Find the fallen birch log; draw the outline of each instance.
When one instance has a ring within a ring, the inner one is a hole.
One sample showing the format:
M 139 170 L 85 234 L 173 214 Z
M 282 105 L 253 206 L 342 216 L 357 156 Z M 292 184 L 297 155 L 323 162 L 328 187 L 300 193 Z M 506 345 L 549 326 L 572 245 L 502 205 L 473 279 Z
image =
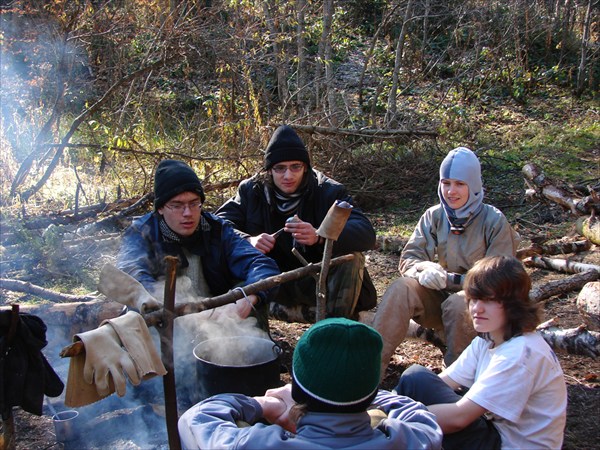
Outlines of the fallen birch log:
M 533 267 L 550 270 L 553 270 L 565 273 L 580 273 L 588 271 L 595 271 L 600 274 L 600 266 L 597 265 L 575 262 L 564 259 L 557 259 L 533 256 L 523 261 L 524 265 L 529 267 Z
M 580 289 L 589 282 L 595 281 L 600 277 L 600 273 L 593 271 L 582 272 L 560 280 L 553 281 L 535 286 L 530 290 L 529 297 L 532 301 L 538 302 L 556 295 L 558 295 Z
M 577 328 L 565 329 L 558 328 L 558 319 L 554 318 L 539 325 L 536 330 L 541 335 L 551 348 L 557 352 L 561 352 L 575 355 L 588 356 L 596 359 L 600 354 L 600 333 L 588 330 L 585 325 L 581 325 Z

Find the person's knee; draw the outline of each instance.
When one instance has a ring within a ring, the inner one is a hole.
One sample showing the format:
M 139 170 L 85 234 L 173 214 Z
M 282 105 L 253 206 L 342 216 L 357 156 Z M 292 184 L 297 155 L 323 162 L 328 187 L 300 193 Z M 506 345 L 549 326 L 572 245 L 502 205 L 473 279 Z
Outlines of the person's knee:
M 455 293 L 451 295 L 444 300 L 442 304 L 442 308 L 443 314 L 461 315 L 465 314 L 468 310 L 468 305 L 465 297 L 462 291 L 459 293 Z
M 403 372 L 395 389 L 396 393 L 410 397 L 414 399 L 418 394 L 419 391 L 423 386 L 427 379 L 430 375 L 430 371 L 426 368 L 417 364 L 413 364 Z

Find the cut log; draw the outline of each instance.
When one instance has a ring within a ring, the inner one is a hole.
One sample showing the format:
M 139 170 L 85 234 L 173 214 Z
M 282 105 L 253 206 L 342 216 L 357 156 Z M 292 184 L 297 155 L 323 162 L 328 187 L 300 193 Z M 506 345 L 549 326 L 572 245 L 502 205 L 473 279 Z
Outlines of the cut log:
M 587 271 L 570 276 L 563 279 L 542 284 L 532 287 L 529 294 L 529 298 L 533 301 L 538 302 L 556 295 L 558 295 L 581 289 L 586 283 L 596 281 L 600 275 L 597 271 Z
M 588 271 L 595 271 L 600 274 L 600 266 L 592 264 L 579 263 L 563 259 L 554 259 L 550 258 L 533 256 L 524 260 L 523 264 L 529 267 L 534 267 L 551 270 L 554 270 L 565 273 L 580 273 Z
M 583 325 L 576 328 L 566 329 L 562 329 L 558 328 L 558 319 L 552 319 L 538 326 L 536 331 L 542 336 L 551 348 L 557 352 L 561 352 L 575 355 L 588 356 L 594 358 L 600 357 L 600 333 L 594 331 L 590 331 Z
M 579 234 L 585 237 L 596 245 L 600 245 L 600 220 L 597 215 L 592 214 L 590 217 L 584 218 L 579 218 L 576 223 L 576 228 Z
M 517 250 L 516 255 L 517 258 L 522 260 L 528 257 L 539 255 L 553 255 L 575 253 L 579 253 L 590 249 L 592 244 L 588 239 L 579 241 L 561 243 L 546 245 L 542 245 L 535 243 L 526 248 Z
M 578 295 L 576 303 L 578 310 L 589 330 L 600 331 L 600 282 L 590 282 L 585 285 Z

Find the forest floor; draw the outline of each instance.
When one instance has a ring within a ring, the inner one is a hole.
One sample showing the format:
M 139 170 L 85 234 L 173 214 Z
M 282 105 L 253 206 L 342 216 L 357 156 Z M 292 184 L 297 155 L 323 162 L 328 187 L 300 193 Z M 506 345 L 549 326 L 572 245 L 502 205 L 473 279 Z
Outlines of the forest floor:
M 558 353 L 560 359 L 568 388 L 568 399 L 567 422 L 565 433 L 564 449 L 586 449 L 597 448 L 600 436 L 600 359 Z M 64 444 L 56 442 L 50 411 L 45 403 L 43 416 L 37 417 L 16 408 L 14 414 L 17 441 L 16 448 L 20 450 L 62 448 L 125 448 L 129 449 L 146 448 L 168 448 L 163 433 L 149 446 L 137 443 L 134 439 L 124 439 L 116 440 L 105 434 L 106 445 L 98 444 L 87 444 L 82 440 Z M 392 389 L 403 371 L 412 364 L 417 363 L 439 372 L 442 367 L 442 354 L 438 348 L 427 342 L 418 340 L 406 340 L 397 350 L 390 364 L 381 388 Z M 398 252 L 367 251 L 368 269 L 374 281 L 380 298 L 388 285 L 397 277 Z M 583 322 L 577 311 L 576 303 L 577 293 L 573 292 L 544 301 L 545 319 L 556 317 L 560 319 L 560 326 L 564 328 L 575 328 Z M 279 342 L 283 350 L 282 357 L 282 367 L 291 367 L 291 356 L 296 343 L 303 332 L 308 328 L 308 324 L 290 323 L 271 320 L 271 333 L 275 341 Z M 590 251 L 568 256 L 570 260 L 600 265 L 600 248 L 593 245 Z M 528 269 L 535 285 L 557 279 L 566 275 L 539 269 Z M 43 353 L 56 355 L 61 348 L 45 348 Z M 289 372 L 282 373 L 282 382 L 289 382 Z

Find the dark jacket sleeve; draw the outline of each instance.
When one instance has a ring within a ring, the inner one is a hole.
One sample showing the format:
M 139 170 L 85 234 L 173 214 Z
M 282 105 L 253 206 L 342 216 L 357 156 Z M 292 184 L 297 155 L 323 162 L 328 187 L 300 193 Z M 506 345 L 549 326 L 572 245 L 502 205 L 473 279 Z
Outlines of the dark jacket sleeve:
M 341 234 L 334 245 L 334 254 L 345 254 L 353 252 L 361 252 L 373 249 L 375 246 L 376 237 L 374 229 L 370 221 L 364 214 L 361 209 L 355 206 L 352 197 L 347 191 L 345 186 L 327 177 L 319 172 L 317 172 L 317 187 L 315 193 L 315 202 L 320 204 L 318 215 L 318 224 L 313 224 L 313 226 L 318 227 L 325 217 L 330 207 L 334 204 L 336 200 L 345 201 L 353 205 L 352 211 Z
M 258 251 L 247 241 L 237 234 L 229 223 L 213 215 L 208 215 L 214 220 L 221 223 L 221 230 L 220 243 L 226 266 L 235 279 L 239 280 L 244 285 L 251 284 L 266 278 L 280 274 L 280 270 L 274 260 Z M 276 291 L 276 287 L 267 291 L 262 292 L 258 295 L 263 299 L 270 300 Z
M 127 273 L 140 282 L 146 289 L 150 290 L 155 282 L 158 275 L 158 261 L 159 257 L 156 253 L 156 239 L 152 239 L 151 235 L 156 232 L 156 227 L 153 223 L 154 219 L 151 213 L 135 220 L 125 232 L 122 238 L 120 249 L 117 258 L 117 267 L 121 270 Z
M 257 202 L 259 199 L 254 197 L 252 191 L 258 187 L 253 178 L 242 181 L 239 185 L 235 195 L 227 201 L 216 211 L 216 215 L 231 224 L 238 235 L 245 239 L 252 235 L 251 233 L 259 234 L 259 232 L 267 232 L 265 223 L 262 223 L 264 216 L 261 211 L 262 209 Z M 255 222 L 253 227 L 249 226 L 249 222 Z

